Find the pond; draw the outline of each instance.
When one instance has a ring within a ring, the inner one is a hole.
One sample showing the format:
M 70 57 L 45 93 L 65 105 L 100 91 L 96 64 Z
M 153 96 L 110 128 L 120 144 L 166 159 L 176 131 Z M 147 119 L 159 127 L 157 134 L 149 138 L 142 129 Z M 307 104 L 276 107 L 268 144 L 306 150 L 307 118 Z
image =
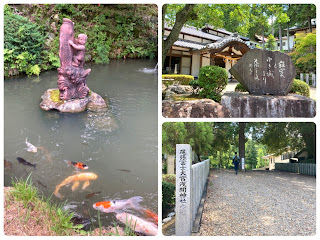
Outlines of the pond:
M 44 196 L 48 197 L 52 196 L 51 201 L 58 203 L 62 203 L 66 201 L 65 208 L 80 213 L 85 217 L 93 219 L 97 228 L 97 210 L 93 209 L 92 205 L 97 202 L 110 200 L 125 199 L 135 196 L 143 196 L 142 206 L 157 213 L 158 204 L 157 161 L 157 134 L 158 130 L 157 119 L 157 94 L 157 74 L 144 69 L 153 69 L 157 62 L 149 60 L 113 60 L 107 65 L 86 64 L 84 68 L 92 68 L 91 73 L 88 78 L 88 87 L 108 100 L 110 106 L 107 113 L 95 113 L 91 112 L 75 113 L 60 113 L 56 111 L 47 112 L 39 108 L 41 95 L 48 89 L 57 87 L 57 70 L 43 72 L 39 77 L 19 77 L 6 79 L 4 83 L 4 158 L 12 164 L 12 168 L 5 168 L 4 185 L 10 187 L 12 179 L 25 179 L 31 174 L 33 185 L 37 187 Z M 76 169 L 70 165 L 64 160 L 85 163 L 89 168 L 80 172 L 92 172 L 98 175 L 98 179 L 91 181 L 86 189 L 82 190 L 83 181 L 73 193 L 70 185 L 62 187 L 58 193 L 64 196 L 62 200 L 53 195 L 56 186 L 69 176 L 76 174 Z M 113 225 L 114 221 L 123 226 L 115 217 L 115 213 L 100 213 L 103 226 Z M 26 152 L 25 138 L 39 149 L 36 153 Z M 36 169 L 20 164 L 17 160 L 18 156 L 36 165 Z M 142 213 L 138 211 L 132 211 L 135 215 L 143 217 Z M 87 199 L 87 194 L 101 192 Z

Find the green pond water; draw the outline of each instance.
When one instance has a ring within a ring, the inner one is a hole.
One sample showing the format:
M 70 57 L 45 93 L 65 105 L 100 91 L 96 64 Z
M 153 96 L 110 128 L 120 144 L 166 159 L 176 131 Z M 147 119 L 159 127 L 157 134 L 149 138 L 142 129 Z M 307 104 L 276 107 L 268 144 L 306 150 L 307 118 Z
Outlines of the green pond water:
M 85 217 L 93 219 L 95 226 L 98 226 L 97 219 L 97 211 L 91 207 L 95 202 L 122 199 L 127 199 L 134 196 L 143 196 L 142 206 L 156 212 L 158 204 L 157 163 L 157 107 L 157 74 L 152 71 L 157 62 L 148 60 L 115 60 L 106 65 L 86 64 L 85 68 L 93 69 L 88 77 L 88 85 L 91 90 L 99 94 L 108 101 L 110 105 L 107 113 L 95 113 L 91 112 L 75 113 L 60 113 L 56 111 L 46 112 L 39 107 L 41 95 L 48 89 L 57 87 L 57 71 L 48 71 L 43 73 L 38 77 L 30 77 L 22 76 L 5 80 L 4 85 L 4 158 L 12 164 L 11 168 L 5 168 L 4 177 L 4 186 L 10 186 L 12 179 L 26 179 L 31 172 L 32 182 L 46 198 L 52 196 L 52 202 L 59 203 L 66 201 L 65 208 L 80 213 Z M 92 181 L 86 189 L 82 190 L 83 181 L 77 190 L 71 192 L 71 185 L 62 187 L 59 192 L 66 198 L 62 200 L 53 195 L 56 186 L 69 176 L 76 174 L 75 168 L 66 164 L 64 160 L 80 162 L 88 165 L 89 169 L 80 172 L 92 172 L 98 175 L 98 179 Z M 115 223 L 124 226 L 116 220 L 114 213 L 101 213 L 101 220 L 104 227 Z M 29 142 L 38 147 L 38 152 L 34 153 L 27 152 L 25 141 L 27 137 Z M 36 169 L 21 164 L 17 161 L 16 157 L 21 157 L 33 164 L 37 164 Z M 137 216 L 144 217 L 140 211 L 127 210 Z M 100 191 L 100 193 L 90 198 L 86 198 L 87 194 Z

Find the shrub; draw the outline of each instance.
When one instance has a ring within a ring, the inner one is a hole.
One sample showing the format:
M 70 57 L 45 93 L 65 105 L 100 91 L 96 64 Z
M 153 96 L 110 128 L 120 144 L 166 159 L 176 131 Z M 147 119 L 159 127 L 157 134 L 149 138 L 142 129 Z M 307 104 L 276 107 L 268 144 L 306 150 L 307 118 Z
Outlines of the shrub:
M 41 54 L 46 36 L 42 34 L 38 25 L 31 22 L 28 19 L 16 14 L 4 14 L 4 60 L 5 76 L 8 76 L 16 74 L 18 69 L 19 72 L 24 72 L 30 75 L 34 74 L 39 75 L 40 71 L 41 70 L 39 66 L 42 62 L 41 58 Z
M 205 66 L 200 69 L 199 78 L 198 82 L 200 87 L 203 88 L 200 93 L 200 96 L 212 99 L 216 101 L 220 101 L 221 99 L 221 93 L 227 84 L 228 82 L 228 77 L 227 72 L 225 69 L 218 66 Z
M 303 96 L 310 97 L 310 88 L 308 84 L 300 80 L 296 79 L 294 79 L 293 85 L 290 91 L 290 93 L 295 93 Z
M 236 86 L 235 91 L 238 92 L 248 92 L 248 90 L 240 83 L 239 82 Z
M 194 80 L 194 77 L 190 75 L 172 74 L 164 74 L 166 75 L 162 75 L 163 82 L 166 86 L 174 84 L 187 85 L 193 80 Z M 165 81 L 167 80 L 164 79 L 174 79 L 174 81 L 170 80 Z
M 171 208 L 175 201 L 175 185 L 169 182 L 163 181 L 162 182 L 162 208 L 163 210 L 167 210 Z
M 163 181 L 171 183 L 175 185 L 176 183 L 176 175 L 174 174 L 164 174 L 163 173 L 162 178 Z

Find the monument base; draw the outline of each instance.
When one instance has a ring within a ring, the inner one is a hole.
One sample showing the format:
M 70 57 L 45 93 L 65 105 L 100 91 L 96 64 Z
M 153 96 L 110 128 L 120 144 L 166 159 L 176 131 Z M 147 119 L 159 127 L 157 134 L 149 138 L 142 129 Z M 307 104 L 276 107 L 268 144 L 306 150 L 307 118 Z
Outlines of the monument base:
M 296 117 L 303 117 L 307 118 L 314 117 L 316 112 L 316 105 L 315 101 L 307 97 L 295 94 L 290 94 L 286 96 L 282 96 L 262 95 L 263 96 L 250 95 L 247 93 L 240 93 L 233 92 L 229 93 L 225 93 L 221 100 L 221 104 L 229 110 L 231 114 L 231 117 L 238 118 L 273 118 Z
M 61 100 L 59 97 L 59 91 L 56 87 L 55 89 L 49 89 L 41 96 L 42 102 L 41 100 L 40 106 L 43 110 L 48 111 L 53 109 L 57 110 L 61 112 L 67 112 L 74 113 L 83 111 L 88 110 L 96 112 L 107 111 L 108 106 L 104 99 L 98 94 L 91 91 L 87 97 L 81 99 Z
M 208 99 L 202 99 L 200 100 L 176 101 L 178 102 L 168 100 L 162 101 L 162 111 L 163 117 L 172 118 L 226 118 L 231 116 L 228 109 L 216 102 L 212 100 Z

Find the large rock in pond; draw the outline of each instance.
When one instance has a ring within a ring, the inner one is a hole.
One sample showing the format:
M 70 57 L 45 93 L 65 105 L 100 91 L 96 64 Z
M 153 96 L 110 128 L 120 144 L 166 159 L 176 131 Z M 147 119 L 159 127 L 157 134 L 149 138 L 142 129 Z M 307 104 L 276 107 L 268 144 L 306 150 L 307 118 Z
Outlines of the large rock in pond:
M 225 118 L 230 117 L 230 113 L 228 109 L 219 104 L 212 100 L 208 99 L 203 99 L 199 100 L 177 101 L 178 102 L 170 101 L 162 101 L 162 111 L 163 117 L 172 118 Z
M 250 94 L 259 95 L 269 94 L 272 95 L 287 95 L 292 87 L 294 78 L 296 74 L 295 67 L 291 59 L 288 55 L 283 53 L 257 49 L 254 49 L 247 52 L 229 71 L 249 92 Z
M 41 100 L 40 106 L 43 110 L 48 111 L 53 109 L 57 110 L 61 112 L 68 112 L 72 113 L 81 112 L 87 110 L 98 112 L 103 111 L 107 111 L 108 105 L 102 97 L 96 93 L 91 91 L 88 96 L 80 99 L 62 100 L 59 97 L 59 91 L 56 87 L 55 89 L 49 89 L 41 96 L 42 102 Z
M 263 96 L 250 95 L 247 93 L 240 93 L 232 92 L 230 93 L 226 93 L 222 96 L 221 103 L 225 108 L 230 109 L 231 117 L 238 118 L 274 118 L 297 117 L 310 118 L 315 116 L 316 110 L 316 105 L 315 101 L 307 97 L 295 94 L 290 94 L 287 96 L 281 96 L 261 95 Z

